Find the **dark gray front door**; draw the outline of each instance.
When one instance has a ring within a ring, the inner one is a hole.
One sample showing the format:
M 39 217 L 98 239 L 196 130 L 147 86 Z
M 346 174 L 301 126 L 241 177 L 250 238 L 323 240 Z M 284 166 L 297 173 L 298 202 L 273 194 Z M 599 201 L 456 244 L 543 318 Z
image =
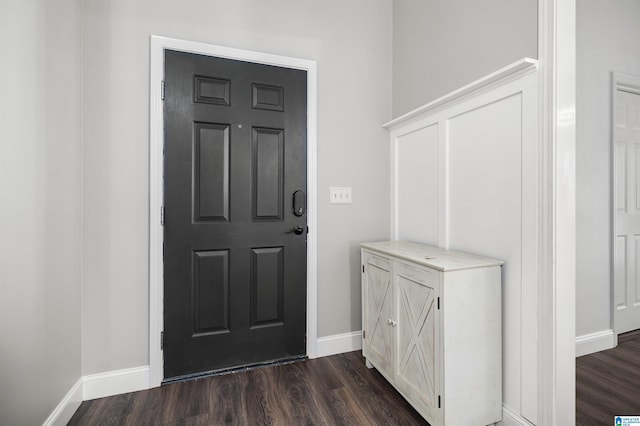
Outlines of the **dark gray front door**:
M 168 379 L 282 359 L 304 356 L 306 348 L 306 214 L 304 201 L 306 190 L 306 72 L 284 68 L 167 50 L 165 56 L 164 133 L 165 137 L 164 313 L 164 378 Z

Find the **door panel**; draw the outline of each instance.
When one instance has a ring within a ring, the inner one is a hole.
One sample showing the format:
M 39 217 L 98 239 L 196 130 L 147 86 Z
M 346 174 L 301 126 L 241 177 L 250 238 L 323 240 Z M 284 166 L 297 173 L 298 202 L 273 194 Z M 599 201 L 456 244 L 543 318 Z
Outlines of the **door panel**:
M 281 221 L 283 205 L 282 195 L 283 173 L 283 129 L 253 128 L 252 133 L 252 161 L 254 183 L 252 187 L 253 191 L 252 203 L 253 219 L 263 221 Z
M 616 233 L 614 245 L 614 281 L 615 321 L 616 333 L 622 333 L 640 328 L 640 178 L 640 95 L 618 90 L 615 94 L 614 135 L 614 210 L 616 217 Z
M 166 50 L 165 55 L 165 116 L 164 335 L 164 375 L 167 379 L 305 355 L 306 344 L 306 233 L 298 235 L 290 231 L 297 227 L 306 228 L 306 214 L 300 217 L 293 215 L 292 196 L 296 190 L 306 191 L 306 72 L 302 71 Z
M 209 123 L 195 123 L 194 175 L 194 221 L 229 220 L 229 126 Z
M 228 305 L 229 283 L 228 263 L 229 257 L 228 250 L 216 250 L 212 251 L 193 251 L 193 287 L 192 291 L 193 297 L 194 335 L 209 333 L 224 333 L 229 332 L 229 309 Z
M 251 283 L 251 327 L 261 327 L 282 325 L 283 321 L 282 309 L 283 291 L 283 253 L 284 247 L 253 249 L 251 250 L 252 257 L 251 268 L 252 272 Z

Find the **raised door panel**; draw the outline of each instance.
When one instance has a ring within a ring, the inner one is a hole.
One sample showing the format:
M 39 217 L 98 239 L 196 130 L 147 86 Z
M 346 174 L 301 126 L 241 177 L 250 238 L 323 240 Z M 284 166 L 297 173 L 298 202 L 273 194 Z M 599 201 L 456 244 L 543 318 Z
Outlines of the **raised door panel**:
M 397 351 L 395 371 L 395 384 L 412 402 L 428 414 L 430 422 L 439 423 L 440 413 L 438 399 L 440 386 L 439 373 L 439 319 L 437 301 L 440 273 L 434 270 L 419 268 L 396 262 L 394 266 L 394 281 L 397 305 Z
M 284 153 L 284 130 L 278 129 L 254 128 L 252 138 L 252 155 L 253 159 L 252 166 L 253 183 L 252 188 L 252 211 L 254 221 L 282 221 L 283 213 Z
M 193 175 L 193 202 L 194 222 L 213 221 L 229 221 L 229 125 L 206 123 L 195 123 L 194 136 Z
M 364 269 L 365 297 L 365 329 L 366 333 L 365 344 L 365 354 L 368 360 L 383 374 L 389 378 L 393 379 L 393 332 L 390 321 L 393 316 L 393 289 L 391 283 L 391 263 L 388 259 L 368 253 L 364 253 Z

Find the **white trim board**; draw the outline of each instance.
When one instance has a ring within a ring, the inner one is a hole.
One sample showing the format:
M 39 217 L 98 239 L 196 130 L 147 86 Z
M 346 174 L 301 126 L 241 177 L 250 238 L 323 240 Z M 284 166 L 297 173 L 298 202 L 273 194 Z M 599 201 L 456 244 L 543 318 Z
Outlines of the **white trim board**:
M 159 386 L 163 378 L 163 357 L 160 348 L 160 334 L 163 329 L 163 263 L 162 259 L 163 229 L 160 223 L 160 212 L 163 205 L 163 106 L 160 89 L 164 71 L 164 50 L 168 49 L 284 67 L 307 71 L 307 222 L 309 229 L 307 236 L 307 357 L 312 358 L 317 357 L 317 172 L 316 164 L 317 128 L 317 65 L 315 61 L 218 46 L 199 42 L 181 40 L 158 36 L 151 36 L 150 41 L 150 140 L 149 176 L 150 180 L 149 219 L 149 304 L 149 345 L 150 383 L 151 387 Z
M 384 128 L 391 129 L 421 116 L 430 115 L 443 108 L 449 108 L 471 96 L 476 96 L 484 91 L 492 88 L 496 85 L 504 85 L 508 80 L 536 70 L 538 61 L 530 58 L 524 58 L 506 66 L 473 82 L 449 93 L 435 100 L 417 108 L 407 113 L 384 124 Z
M 63 426 L 67 424 L 83 400 L 83 380 L 81 377 L 72 387 L 45 421 L 44 421 L 43 426 Z
M 576 337 L 576 357 L 582 356 L 597 352 L 614 348 L 616 345 L 616 337 L 614 332 L 612 329 L 584 335 Z
M 83 401 L 149 389 L 155 387 L 150 380 L 150 366 L 141 366 L 133 368 L 124 369 L 84 376 L 79 379 L 65 396 L 44 423 L 44 426 L 65 426 Z M 321 337 L 312 345 L 317 348 L 315 357 L 323 357 L 362 349 L 362 331 L 353 332 Z
M 88 400 L 148 389 L 150 388 L 149 374 L 150 370 L 149 366 L 142 366 L 133 368 L 119 370 L 103 373 L 88 375 L 82 377 L 83 385 L 83 400 Z
M 510 409 L 506 407 L 503 407 L 503 420 L 495 425 L 504 426 L 533 426 L 533 423 L 530 422 L 523 417 L 520 416 Z
M 359 331 L 352 332 L 317 338 L 317 357 L 321 357 L 354 351 L 362 349 L 362 332 Z
M 540 68 L 540 122 L 539 126 L 541 159 L 539 170 L 541 194 L 539 251 L 540 255 L 538 293 L 538 387 L 538 415 L 534 423 L 544 425 L 571 425 L 575 423 L 575 269 L 576 259 L 575 228 L 576 222 L 575 201 L 576 197 L 575 170 L 576 145 L 575 141 L 576 115 L 575 89 L 576 73 L 575 61 L 576 53 L 576 0 L 539 0 L 538 5 L 538 57 Z
M 119 370 L 83 376 L 76 382 L 43 424 L 45 426 L 65 426 L 83 401 L 148 389 L 149 387 L 149 366 L 139 367 Z
M 612 75 L 614 90 L 619 90 L 635 94 L 640 94 L 640 77 L 633 75 L 616 72 L 613 72 Z

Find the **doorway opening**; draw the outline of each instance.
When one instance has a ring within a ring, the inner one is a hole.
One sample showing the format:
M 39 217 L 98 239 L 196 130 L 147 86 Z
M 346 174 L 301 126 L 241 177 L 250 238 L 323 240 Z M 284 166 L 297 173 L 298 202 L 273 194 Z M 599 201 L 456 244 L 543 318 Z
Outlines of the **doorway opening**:
M 612 119 L 613 187 L 612 214 L 613 221 L 612 262 L 613 279 L 612 298 L 612 320 L 614 332 L 614 345 L 617 344 L 618 335 L 640 329 L 640 241 L 637 237 L 640 233 L 640 170 L 640 77 L 613 72 Z
M 157 36 L 151 36 L 150 94 L 150 162 L 149 247 L 150 251 L 149 270 L 150 280 L 149 333 L 150 387 L 160 386 L 163 378 L 163 357 L 161 336 L 164 329 L 163 318 L 163 246 L 164 242 L 162 222 L 164 217 L 163 188 L 164 166 L 163 162 L 164 136 L 163 90 L 162 85 L 164 74 L 164 58 L 165 50 L 184 52 L 306 71 L 307 119 L 307 192 L 306 196 L 308 233 L 307 238 L 306 353 L 309 358 L 317 357 L 317 305 L 316 301 L 317 275 L 317 225 L 316 188 L 316 117 L 317 91 L 316 87 L 317 75 L 315 61 L 261 53 Z

